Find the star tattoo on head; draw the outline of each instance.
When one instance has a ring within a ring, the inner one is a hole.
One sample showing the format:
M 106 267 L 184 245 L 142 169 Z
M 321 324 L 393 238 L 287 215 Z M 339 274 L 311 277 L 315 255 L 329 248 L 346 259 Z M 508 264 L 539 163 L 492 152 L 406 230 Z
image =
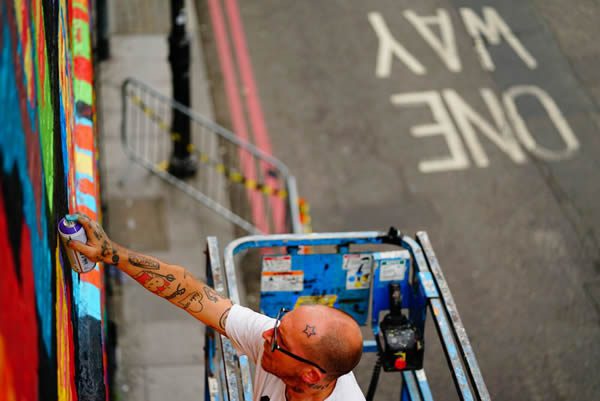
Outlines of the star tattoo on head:
M 312 336 L 317 334 L 315 328 L 315 326 L 306 325 L 305 330 L 304 328 L 303 333 L 309 338 Z

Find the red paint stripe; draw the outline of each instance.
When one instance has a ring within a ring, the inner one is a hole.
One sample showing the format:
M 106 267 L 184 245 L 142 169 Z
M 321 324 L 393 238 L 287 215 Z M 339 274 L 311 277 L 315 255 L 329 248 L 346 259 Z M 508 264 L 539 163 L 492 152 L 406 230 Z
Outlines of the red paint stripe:
M 242 86 L 245 90 L 246 100 L 246 104 L 255 143 L 261 150 L 270 155 L 272 154 L 272 148 L 264 118 L 247 46 L 243 27 L 239 11 L 237 0 L 225 0 L 225 4 L 229 20 L 233 43 L 241 77 L 242 82 Z M 275 226 L 275 232 L 281 232 L 285 231 L 285 212 L 283 200 L 275 197 L 270 198 Z M 266 183 L 274 187 L 278 186 L 278 181 L 270 176 L 268 172 L 270 165 L 266 163 L 261 163 L 261 167 Z
M 78 19 L 89 23 L 89 13 L 79 7 L 73 7 L 72 10 L 73 13 L 72 16 L 73 19 Z
M 93 68 L 91 60 L 80 56 L 74 57 L 74 73 L 75 77 L 88 83 L 92 84 Z
M 224 80 L 224 85 L 232 120 L 233 130 L 241 139 L 248 142 L 249 137 L 237 85 L 233 63 L 231 58 L 225 25 L 219 0 L 209 0 L 209 7 L 219 60 Z M 250 202 L 254 224 L 262 231 L 268 233 L 268 226 L 264 210 L 264 200 L 261 195 L 253 191 L 247 190 Z M 245 175 L 249 178 L 256 179 L 256 172 L 254 162 L 252 156 L 246 151 L 240 149 L 239 154 L 241 166 Z

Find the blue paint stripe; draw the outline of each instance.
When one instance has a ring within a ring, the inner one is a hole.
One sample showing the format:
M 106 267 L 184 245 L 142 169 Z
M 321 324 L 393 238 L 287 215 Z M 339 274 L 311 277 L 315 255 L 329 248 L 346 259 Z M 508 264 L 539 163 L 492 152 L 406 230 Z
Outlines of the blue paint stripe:
M 90 316 L 97 319 L 97 320 L 101 320 L 101 309 L 100 305 L 101 297 L 100 290 L 94 285 L 84 281 L 80 281 L 79 285 L 80 289 L 79 293 L 80 297 L 76 302 L 78 302 L 78 305 L 77 309 L 80 317 Z
M 75 152 L 85 154 L 85 155 L 91 157 L 93 160 L 93 154 L 91 150 L 85 149 L 78 146 L 75 146 Z
M 84 205 L 94 212 L 97 212 L 97 204 L 96 199 L 94 196 L 77 191 L 77 197 L 76 195 L 78 205 Z
M 75 123 L 81 125 L 92 127 L 93 125 L 92 121 L 88 118 L 87 117 L 75 116 Z
M 75 175 L 75 177 L 77 181 L 82 179 L 86 179 L 91 181 L 94 182 L 94 181 L 93 177 L 88 174 L 87 174 L 80 172 L 76 172 Z

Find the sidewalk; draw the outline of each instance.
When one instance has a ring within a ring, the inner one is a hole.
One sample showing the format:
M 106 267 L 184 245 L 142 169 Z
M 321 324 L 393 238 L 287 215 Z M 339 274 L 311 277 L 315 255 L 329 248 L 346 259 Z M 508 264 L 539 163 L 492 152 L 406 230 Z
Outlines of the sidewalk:
M 120 85 L 125 78 L 131 76 L 143 81 L 163 94 L 170 95 L 170 73 L 167 57 L 167 40 L 169 25 L 169 2 L 136 0 L 127 2 L 110 2 L 111 59 L 101 64 L 98 74 L 100 82 L 99 115 L 101 130 L 100 150 L 101 180 L 103 191 L 103 201 L 108 207 L 104 218 L 109 236 L 117 242 L 166 261 L 184 266 L 199 278 L 205 277 L 205 240 L 208 235 L 216 235 L 222 247 L 233 239 L 233 227 L 224 220 L 174 188 L 127 159 L 120 142 L 121 101 L 120 96 Z M 121 285 L 109 301 L 112 317 L 117 326 L 117 369 L 112 391 L 119 400 L 146 401 L 175 399 L 182 401 L 203 399 L 204 393 L 204 363 L 203 358 L 204 326 L 186 313 L 152 294 L 128 277 L 120 277 Z M 204 68 L 193 1 L 187 1 L 188 31 L 192 41 L 191 83 L 192 87 L 192 108 L 208 118 L 213 117 Z M 205 174 L 197 174 L 199 179 Z

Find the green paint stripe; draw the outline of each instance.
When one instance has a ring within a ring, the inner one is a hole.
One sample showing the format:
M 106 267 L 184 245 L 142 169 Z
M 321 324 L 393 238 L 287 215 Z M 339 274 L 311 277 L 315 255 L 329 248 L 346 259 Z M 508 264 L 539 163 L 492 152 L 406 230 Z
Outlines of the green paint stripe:
M 91 84 L 85 81 L 78 79 L 74 79 L 74 98 L 77 100 L 81 100 L 85 102 L 91 106 L 93 99 L 93 88 Z
M 78 19 L 74 19 L 72 28 L 73 36 L 72 47 L 74 56 L 81 56 L 86 58 L 90 58 L 91 53 L 89 24 L 86 22 Z M 79 31 L 80 33 L 80 41 L 77 41 L 77 36 L 75 33 Z

